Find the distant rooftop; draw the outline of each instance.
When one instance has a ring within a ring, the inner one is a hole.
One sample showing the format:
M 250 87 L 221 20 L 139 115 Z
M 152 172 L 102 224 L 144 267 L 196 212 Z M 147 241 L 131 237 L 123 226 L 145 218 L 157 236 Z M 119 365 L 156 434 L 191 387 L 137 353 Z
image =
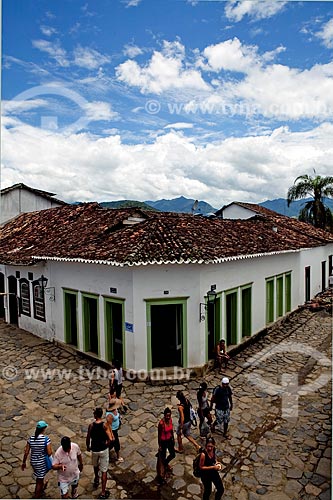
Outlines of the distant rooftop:
M 56 193 L 53 193 L 34 188 L 28 186 L 23 183 L 18 183 L 6 188 L 0 190 L 1 195 L 5 194 L 16 189 L 23 189 L 31 192 L 35 194 L 43 197 L 59 204 L 66 205 L 68 204 L 64 201 L 54 198 L 55 194 Z

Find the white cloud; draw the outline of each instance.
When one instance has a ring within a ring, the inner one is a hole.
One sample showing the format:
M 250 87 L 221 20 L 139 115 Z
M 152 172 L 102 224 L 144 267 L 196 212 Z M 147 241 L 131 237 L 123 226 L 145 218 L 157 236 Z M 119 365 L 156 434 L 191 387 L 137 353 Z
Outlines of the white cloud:
M 333 48 L 333 18 L 323 25 L 322 30 L 316 33 L 316 36 L 321 39 L 324 45 L 328 48 Z
M 110 57 L 102 54 L 98 52 L 98 51 L 88 47 L 83 47 L 79 46 L 74 49 L 74 63 L 78 66 L 83 67 L 87 69 L 97 69 L 102 65 L 110 62 Z
M 191 123 L 182 122 L 179 122 L 175 123 L 169 124 L 164 127 L 164 129 L 190 129 L 194 127 L 195 126 Z
M 150 144 L 127 145 L 122 143 L 118 135 L 97 139 L 87 134 L 72 135 L 50 134 L 44 130 L 23 126 L 3 128 L 2 182 L 7 185 L 20 181 L 39 188 L 54 192 L 60 197 L 69 201 L 102 201 L 128 198 L 141 200 L 156 199 L 163 197 L 171 198 L 182 195 L 190 198 L 203 199 L 217 207 L 234 200 L 258 202 L 268 198 L 285 197 L 288 188 L 297 176 L 306 173 L 311 173 L 313 168 L 321 175 L 330 175 L 333 170 L 333 146 L 332 142 L 333 124 L 326 123 L 317 128 L 304 132 L 295 133 L 283 127 L 261 136 L 252 136 L 237 138 L 229 138 L 204 146 L 194 144 L 193 138 L 184 136 L 181 132 L 171 131 L 157 138 Z
M 333 63 L 323 65 L 316 65 L 308 70 L 300 70 L 281 65 L 272 65 L 266 68 L 261 68 L 253 71 L 242 81 L 229 90 L 234 92 L 234 96 L 241 99 L 258 113 L 271 118 L 297 120 L 305 118 L 317 120 L 322 119 L 331 119 L 333 111 L 333 93 L 331 92 L 333 76 Z
M 83 107 L 84 110 L 89 121 L 109 120 L 118 118 L 119 117 L 118 113 L 113 111 L 110 104 L 107 102 L 100 102 L 96 101 L 94 102 L 87 102 Z
M 59 65 L 63 67 L 70 66 L 67 58 L 67 54 L 65 50 L 61 48 L 58 42 L 52 42 L 45 40 L 39 40 L 33 40 L 32 43 L 33 46 L 43 52 L 46 52 L 51 57 L 56 60 Z
M 48 105 L 46 101 L 42 99 L 32 99 L 20 101 L 15 99 L 8 101 L 2 101 L 2 111 L 3 115 L 7 115 L 12 113 L 15 114 L 24 112 L 39 108 Z
M 137 56 L 142 54 L 143 52 L 141 48 L 133 44 L 127 44 L 126 46 L 125 44 L 123 51 L 124 55 L 125 55 L 131 58 L 135 58 Z
M 123 4 L 124 3 L 126 7 L 134 7 L 138 6 L 141 1 L 142 0 L 123 0 Z
M 237 22 L 241 21 L 245 15 L 251 18 L 258 20 L 268 18 L 273 16 L 282 10 L 287 2 L 286 0 L 228 0 L 225 9 L 225 13 L 228 19 Z
M 193 69 L 189 69 L 184 65 L 185 49 L 178 41 L 174 42 L 165 42 L 163 46 L 162 52 L 155 51 L 150 60 L 143 68 L 136 61 L 128 60 L 116 67 L 116 75 L 118 80 L 132 86 L 139 87 L 142 94 L 151 93 L 159 94 L 170 89 L 185 89 L 208 90 L 209 86 L 204 81 L 199 71 Z
M 55 28 L 48 26 L 42 25 L 41 27 L 40 25 L 41 32 L 42 32 L 44 36 L 48 36 L 49 37 L 57 33 L 57 30 Z
M 291 68 L 285 65 L 272 63 L 272 59 L 286 49 L 282 46 L 260 55 L 256 46 L 244 46 L 238 39 L 234 38 L 205 48 L 203 52 L 203 57 L 197 58 L 202 70 L 216 71 L 216 76 L 211 82 L 212 87 L 209 95 L 192 96 L 183 106 L 184 112 L 191 113 L 219 114 L 231 116 L 242 115 L 246 118 L 257 116 L 263 116 L 270 119 L 287 120 L 294 120 L 307 119 L 313 120 L 332 119 L 333 113 L 333 94 L 331 90 L 333 83 L 333 63 L 323 64 L 317 64 L 308 69 Z M 236 78 L 226 75 L 223 71 L 241 72 L 244 76 Z
M 249 69 L 258 64 L 257 47 L 253 47 L 242 44 L 239 39 L 235 37 L 234 39 L 225 41 L 218 44 L 206 47 L 203 52 L 204 57 L 207 58 L 208 66 L 206 69 L 210 69 L 216 71 L 224 70 L 242 72 L 246 73 Z

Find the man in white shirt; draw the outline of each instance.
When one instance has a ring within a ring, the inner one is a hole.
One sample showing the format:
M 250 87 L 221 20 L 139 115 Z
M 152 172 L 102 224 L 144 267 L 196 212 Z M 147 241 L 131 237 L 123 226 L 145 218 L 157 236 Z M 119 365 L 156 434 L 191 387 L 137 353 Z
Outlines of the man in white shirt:
M 60 488 L 61 498 L 69 498 L 69 490 L 71 486 L 71 498 L 75 499 L 79 496 L 77 490 L 80 473 L 83 469 L 82 455 L 79 447 L 76 443 L 72 443 L 69 437 L 66 436 L 61 439 L 61 445 L 57 450 L 54 456 L 53 465 L 53 469 L 58 471 L 58 483 Z

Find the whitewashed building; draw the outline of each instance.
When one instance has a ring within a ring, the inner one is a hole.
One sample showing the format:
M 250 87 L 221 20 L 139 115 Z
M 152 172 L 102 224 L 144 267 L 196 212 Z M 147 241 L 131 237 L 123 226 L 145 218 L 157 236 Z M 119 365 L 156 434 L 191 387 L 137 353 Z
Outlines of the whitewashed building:
M 30 212 L 66 205 L 66 202 L 54 198 L 54 193 L 52 193 L 32 188 L 22 183 L 18 183 L 9 187 L 2 189 L 0 193 L 0 225 L 14 218 L 21 213 Z
M 7 224 L 0 230 L 0 290 L 3 294 L 0 304 L 0 314 L 5 320 L 49 340 L 55 339 L 105 361 L 120 359 L 127 370 L 146 371 L 159 367 L 201 367 L 212 357 L 215 344 L 221 338 L 225 338 L 228 346 L 235 345 L 282 317 L 328 286 L 328 276 L 332 267 L 333 235 L 255 205 L 237 204 L 237 219 L 208 219 L 185 214 L 150 212 L 134 209 L 104 210 L 96 202 L 23 214 Z M 253 212 L 249 218 L 241 219 L 240 208 Z M 41 284 L 39 277 L 47 277 L 47 284 Z

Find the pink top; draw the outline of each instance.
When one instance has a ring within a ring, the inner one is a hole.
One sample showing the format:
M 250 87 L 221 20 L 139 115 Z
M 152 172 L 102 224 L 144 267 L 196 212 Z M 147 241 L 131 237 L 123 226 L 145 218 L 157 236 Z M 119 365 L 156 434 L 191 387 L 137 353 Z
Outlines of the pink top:
M 58 481 L 68 483 L 79 477 L 80 472 L 78 466 L 78 455 L 81 455 L 81 451 L 79 447 L 76 443 L 71 443 L 71 448 L 70 452 L 65 452 L 61 445 L 57 450 L 54 456 L 53 465 L 59 464 L 66 465 L 66 471 L 58 470 Z
M 173 427 L 172 420 L 171 418 L 168 426 L 163 418 L 160 422 L 162 429 L 160 437 L 161 441 L 163 441 L 171 439 L 173 436 Z

